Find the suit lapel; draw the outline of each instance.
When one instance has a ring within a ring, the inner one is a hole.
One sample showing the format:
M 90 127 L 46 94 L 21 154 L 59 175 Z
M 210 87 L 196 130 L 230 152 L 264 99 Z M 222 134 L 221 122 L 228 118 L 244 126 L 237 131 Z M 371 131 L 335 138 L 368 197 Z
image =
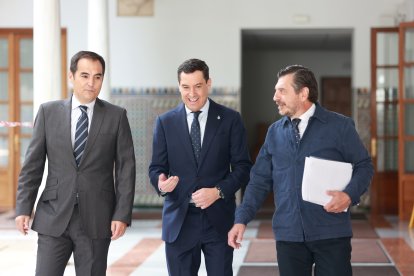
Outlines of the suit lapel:
M 98 134 L 105 115 L 105 107 L 103 102 L 98 98 L 97 97 L 94 107 L 93 115 L 88 137 L 85 148 L 80 165 L 81 166 L 83 162 L 87 157 L 88 154 L 93 146 L 94 143 Z
M 201 150 L 199 163 L 198 167 L 200 168 L 204 161 L 212 141 L 222 120 L 222 115 L 219 110 L 218 106 L 215 102 L 210 99 L 210 106 L 209 108 L 205 131 Z
M 65 145 L 64 151 L 68 152 L 67 153 L 67 156 L 72 156 L 71 161 L 72 165 L 76 168 L 77 166 L 75 160 L 75 158 L 73 152 L 71 133 L 71 124 L 72 102 L 72 97 L 69 97 L 68 99 L 64 101 L 61 107 L 62 107 L 62 117 L 60 121 L 62 122 L 62 130 L 64 139 L 66 140 Z

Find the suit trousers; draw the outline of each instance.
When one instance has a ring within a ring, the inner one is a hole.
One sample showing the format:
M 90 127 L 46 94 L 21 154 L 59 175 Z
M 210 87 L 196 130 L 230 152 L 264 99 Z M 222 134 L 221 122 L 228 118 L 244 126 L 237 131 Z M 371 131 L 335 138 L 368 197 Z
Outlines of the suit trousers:
M 110 242 L 110 238 L 104 239 L 90 239 L 83 230 L 79 212 L 79 207 L 75 205 L 71 219 L 66 229 L 62 235 L 58 237 L 49 236 L 49 235 L 38 234 L 38 245 L 36 271 L 36 276 L 56 276 L 63 275 L 69 259 L 73 251 L 75 265 L 76 275 L 89 276 L 106 276 L 107 258 Z
M 347 237 L 343 238 L 328 239 L 306 242 L 295 242 L 277 241 L 276 243 L 278 267 L 281 276 L 288 276 L 292 275 L 299 276 L 329 276 L 333 275 L 338 276 L 352 276 L 351 257 L 351 253 L 352 249 L 350 240 L 352 238 Z M 314 263 L 314 274 L 312 274 L 312 269 Z
M 203 252 L 204 256 L 207 273 L 210 276 L 233 276 L 232 268 L 233 254 L 233 249 L 227 243 L 227 237 L 220 236 L 208 219 L 205 211 L 190 204 L 186 217 L 176 241 L 172 243 L 166 243 L 165 246 L 169 275 L 172 276 L 197 276 L 201 261 L 201 252 Z

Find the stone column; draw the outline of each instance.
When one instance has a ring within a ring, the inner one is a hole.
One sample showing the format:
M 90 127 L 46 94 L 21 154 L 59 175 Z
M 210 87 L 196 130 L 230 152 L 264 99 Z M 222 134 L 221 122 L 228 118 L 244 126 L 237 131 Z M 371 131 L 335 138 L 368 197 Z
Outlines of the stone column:
M 33 84 L 33 110 L 34 114 L 33 118 L 35 118 L 40 104 L 52 100 L 62 99 L 62 91 L 61 48 L 60 6 L 60 0 L 35 0 L 33 6 Z M 48 170 L 46 161 L 43 180 L 38 193 L 37 201 L 45 187 L 45 181 Z
M 41 103 L 52 100 L 60 99 L 62 94 L 61 50 L 61 38 L 60 15 L 60 0 L 36 0 L 33 6 L 34 15 L 33 18 L 33 79 L 33 111 L 35 116 Z
M 414 0 L 407 0 L 407 16 L 406 20 L 409 21 L 414 21 Z
M 88 50 L 93 51 L 101 55 L 105 60 L 106 66 L 104 80 L 100 94 L 99 98 L 109 101 L 110 99 L 110 75 L 109 44 L 109 38 L 108 15 L 108 0 L 88 0 Z

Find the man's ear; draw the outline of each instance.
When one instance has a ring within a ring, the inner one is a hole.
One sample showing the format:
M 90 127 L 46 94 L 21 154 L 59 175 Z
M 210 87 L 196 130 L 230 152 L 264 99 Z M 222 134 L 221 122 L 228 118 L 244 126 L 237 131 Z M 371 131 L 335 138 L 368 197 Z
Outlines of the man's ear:
M 69 71 L 68 76 L 68 78 L 72 84 L 74 81 L 74 76 L 71 71 L 70 73 Z
M 300 90 L 302 90 L 301 93 L 302 96 L 301 97 L 302 101 L 305 101 L 309 99 L 309 89 L 308 87 L 304 87 Z
M 211 87 L 212 81 L 210 77 L 207 82 L 207 86 L 210 91 Z

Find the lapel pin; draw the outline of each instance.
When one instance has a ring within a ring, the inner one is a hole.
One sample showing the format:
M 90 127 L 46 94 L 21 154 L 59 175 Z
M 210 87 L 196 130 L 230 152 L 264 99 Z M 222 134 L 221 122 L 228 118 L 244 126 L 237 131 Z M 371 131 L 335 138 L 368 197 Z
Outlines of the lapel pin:
M 217 119 L 220 120 L 222 118 L 219 116 L 217 116 Z

